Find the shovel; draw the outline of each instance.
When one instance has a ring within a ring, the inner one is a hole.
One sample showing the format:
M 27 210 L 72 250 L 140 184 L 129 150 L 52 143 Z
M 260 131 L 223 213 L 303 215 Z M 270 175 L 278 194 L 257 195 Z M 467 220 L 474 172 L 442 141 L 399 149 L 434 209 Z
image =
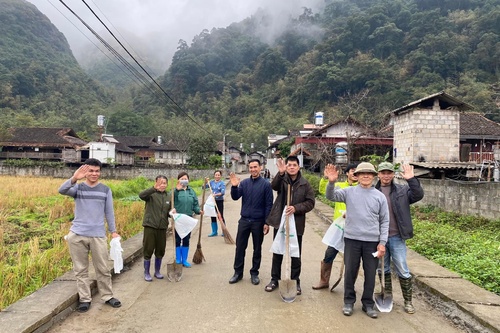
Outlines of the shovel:
M 284 274 L 285 278 L 280 281 L 279 285 L 279 289 L 280 295 L 283 301 L 287 303 L 290 303 L 294 301 L 297 295 L 297 280 L 290 280 L 291 272 L 291 263 L 289 238 L 290 238 L 289 234 L 290 230 L 289 221 L 289 217 L 290 216 L 286 215 L 285 220 L 285 253 L 284 257 L 285 261 L 285 272 Z M 290 204 L 290 184 L 288 184 L 287 195 L 287 208 Z
M 379 293 L 374 293 L 374 298 L 375 304 L 379 312 L 386 313 L 391 312 L 393 305 L 393 299 L 392 294 L 385 295 L 385 287 L 384 258 L 381 258 L 381 274 L 379 275 L 380 279 L 381 287 L 381 292 Z
M 342 261 L 340 269 L 339 277 L 337 281 L 333 284 L 330 290 L 330 292 L 334 292 L 333 291 L 336 286 L 338 286 L 342 279 L 344 270 L 344 258 Z M 342 257 L 343 258 L 343 255 Z
M 173 249 L 173 263 L 168 263 L 167 266 L 167 279 L 172 282 L 173 281 L 177 282 L 181 280 L 182 276 L 182 264 L 177 264 L 176 261 L 176 252 L 175 229 L 175 222 L 173 218 L 172 221 L 172 227 Z M 172 180 L 171 199 L 171 207 L 173 210 L 174 206 L 174 183 Z

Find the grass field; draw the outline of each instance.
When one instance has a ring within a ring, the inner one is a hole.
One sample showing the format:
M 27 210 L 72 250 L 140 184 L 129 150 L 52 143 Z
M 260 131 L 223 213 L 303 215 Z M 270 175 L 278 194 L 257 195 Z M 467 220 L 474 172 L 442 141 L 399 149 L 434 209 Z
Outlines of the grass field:
M 49 283 L 57 277 L 72 269 L 72 265 L 67 245 L 63 238 L 69 230 L 73 216 L 74 203 L 72 198 L 58 194 L 58 189 L 65 179 L 26 177 L 0 176 L 0 287 L 0 310 Z M 142 231 L 142 221 L 144 209 L 144 204 L 138 197 L 138 193 L 155 183 L 144 178 L 140 177 L 131 180 L 123 181 L 105 179 L 101 181 L 110 187 L 113 193 L 117 231 L 124 241 Z M 197 193 L 201 193 L 202 180 L 193 180 L 190 184 Z

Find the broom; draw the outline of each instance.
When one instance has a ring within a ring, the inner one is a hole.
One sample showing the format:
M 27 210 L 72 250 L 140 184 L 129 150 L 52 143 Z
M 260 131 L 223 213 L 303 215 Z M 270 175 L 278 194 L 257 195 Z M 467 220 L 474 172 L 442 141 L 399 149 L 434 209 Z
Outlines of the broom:
M 235 244 L 235 242 L 229 233 L 223 220 L 219 210 L 217 206 L 217 204 L 215 204 L 215 205 L 217 212 L 217 216 L 221 226 L 221 230 L 222 230 L 224 236 L 224 240 L 226 244 Z M 209 182 L 208 184 L 212 195 L 213 197 L 213 192 Z
M 201 248 L 201 235 L 202 231 L 203 211 L 200 215 L 199 222 L 200 220 L 199 227 L 199 234 L 197 248 L 194 254 L 192 259 L 193 263 L 198 264 L 202 263 L 202 261 L 206 261 L 202 251 Z M 203 207 L 205 203 L 205 194 L 206 188 L 204 183 L 203 187 L 202 196 L 202 203 L 201 207 Z

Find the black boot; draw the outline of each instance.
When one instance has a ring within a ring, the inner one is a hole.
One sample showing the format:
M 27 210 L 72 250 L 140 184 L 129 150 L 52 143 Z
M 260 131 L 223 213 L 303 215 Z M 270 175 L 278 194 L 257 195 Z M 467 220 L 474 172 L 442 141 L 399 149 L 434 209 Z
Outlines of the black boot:
M 415 313 L 415 309 L 412 303 L 412 279 L 411 277 L 406 279 L 400 277 L 399 279 L 401 287 L 404 300 L 404 311 L 410 314 L 411 314 Z

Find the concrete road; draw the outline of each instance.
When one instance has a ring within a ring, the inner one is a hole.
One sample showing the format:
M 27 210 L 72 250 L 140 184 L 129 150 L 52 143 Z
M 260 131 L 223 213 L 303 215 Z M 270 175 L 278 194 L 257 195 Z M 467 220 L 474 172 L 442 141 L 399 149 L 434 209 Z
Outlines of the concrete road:
M 320 263 L 326 246 L 320 241 L 328 225 L 313 213 L 307 215 L 307 228 L 303 239 L 302 270 L 301 276 L 303 293 L 294 303 L 287 304 L 282 301 L 277 290 L 270 293 L 264 291 L 264 286 L 269 282 L 272 255 L 269 251 L 272 241 L 271 233 L 266 236 L 263 246 L 263 258 L 260 274 L 261 284 L 256 286 L 250 283 L 249 271 L 251 263 L 252 246 L 250 241 L 246 256 L 245 273 L 243 280 L 233 285 L 227 283 L 232 274 L 235 246 L 226 244 L 221 236 L 209 238 L 210 218 L 204 218 L 202 229 L 202 250 L 207 261 L 188 269 L 184 268 L 182 281 L 155 280 L 150 283 L 143 281 L 142 260 L 130 265 L 130 270 L 114 277 L 114 294 L 124 303 L 120 309 L 114 309 L 102 303 L 98 295 L 94 298 L 91 309 L 85 314 L 73 313 L 68 318 L 52 327 L 49 332 L 128 332 L 341 332 L 359 333 L 416 332 L 438 332 L 443 333 L 462 332 L 422 300 L 415 299 L 416 315 L 404 314 L 399 286 L 395 285 L 395 303 L 392 313 L 379 313 L 379 319 L 371 319 L 362 312 L 360 300 L 355 304 L 354 313 L 350 318 L 342 315 L 343 295 L 343 282 L 331 293 L 329 289 L 317 291 L 310 288 L 319 278 Z M 235 240 L 241 202 L 233 202 L 228 195 L 225 202 L 225 215 L 230 233 Z M 190 259 L 197 246 L 198 227 L 192 233 Z M 340 261 L 337 257 L 332 274 L 332 282 L 338 278 Z M 168 236 L 166 261 L 172 259 L 172 239 Z M 358 299 L 362 289 L 363 278 L 361 274 L 357 281 Z M 166 274 L 166 262 L 162 272 Z

